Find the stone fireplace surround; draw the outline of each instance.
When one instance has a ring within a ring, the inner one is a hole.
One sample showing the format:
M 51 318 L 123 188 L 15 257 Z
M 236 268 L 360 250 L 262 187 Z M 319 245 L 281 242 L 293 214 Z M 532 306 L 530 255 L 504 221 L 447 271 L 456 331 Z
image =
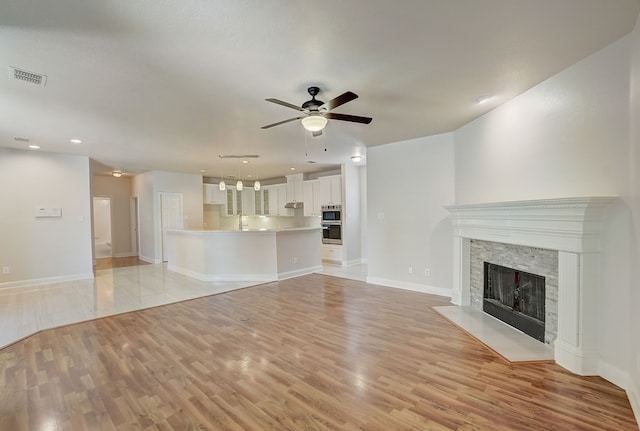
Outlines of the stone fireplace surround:
M 471 239 L 557 251 L 558 258 L 557 317 L 557 334 L 553 343 L 555 362 L 578 375 L 598 375 L 598 359 L 597 322 L 593 317 L 597 314 L 597 294 L 600 282 L 599 265 L 601 216 L 605 209 L 616 197 L 575 197 L 567 198 L 458 205 L 446 207 L 452 217 L 454 232 L 454 269 L 452 301 L 455 305 L 471 306 Z

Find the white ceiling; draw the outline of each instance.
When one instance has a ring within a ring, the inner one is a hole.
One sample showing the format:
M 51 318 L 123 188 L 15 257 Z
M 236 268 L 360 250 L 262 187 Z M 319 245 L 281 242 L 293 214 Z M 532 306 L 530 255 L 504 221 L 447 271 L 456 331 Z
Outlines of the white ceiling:
M 640 7 L 640 0 L 325 0 L 321 2 L 286 0 L 55 0 L 3 0 L 0 6 L 0 62 L 7 71 L 0 80 L 0 147 L 25 148 L 26 144 L 13 138 L 28 138 L 44 151 L 86 155 L 111 168 L 136 173 L 154 169 L 210 175 L 258 175 L 261 179 L 283 176 L 294 166 L 300 172 L 324 170 L 369 147 L 454 130 L 633 30 Z M 262 131 L 261 126 L 296 116 L 299 112 L 263 100 L 272 97 L 298 105 L 309 99 L 306 89 L 312 84 L 321 87 L 319 99 L 327 101 L 350 89 L 361 97 L 333 111 L 373 117 L 369 125 L 330 120 L 322 137 L 312 138 L 297 121 Z M 48 76 L 44 87 L 14 80 L 8 74 L 9 65 Z M 260 158 L 244 166 L 237 160 L 219 160 L 219 154 L 260 154 Z M 481 95 L 495 95 L 489 103 L 477 105 L 474 100 Z M 68 143 L 71 138 L 83 139 L 82 145 Z

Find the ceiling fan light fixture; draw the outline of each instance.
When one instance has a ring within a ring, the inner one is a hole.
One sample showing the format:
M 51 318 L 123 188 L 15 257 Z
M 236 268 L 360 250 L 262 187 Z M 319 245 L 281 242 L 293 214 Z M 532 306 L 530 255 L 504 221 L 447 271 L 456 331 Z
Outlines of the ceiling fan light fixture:
M 324 116 L 317 114 L 313 114 L 305 117 L 301 120 L 303 126 L 307 131 L 315 132 L 323 130 L 326 125 L 328 120 Z

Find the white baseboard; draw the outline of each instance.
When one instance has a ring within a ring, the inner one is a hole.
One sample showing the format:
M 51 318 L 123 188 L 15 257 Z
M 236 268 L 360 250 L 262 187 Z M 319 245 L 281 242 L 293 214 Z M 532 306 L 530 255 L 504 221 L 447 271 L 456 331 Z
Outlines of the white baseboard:
M 162 263 L 162 260 L 160 259 L 155 259 L 141 255 L 138 255 L 139 259 L 143 261 L 148 263 L 155 264 Z
M 0 283 L 0 289 L 3 289 L 21 287 L 35 285 L 49 284 L 63 282 L 91 279 L 95 278 L 93 273 L 80 273 L 78 274 L 73 274 L 64 276 L 50 277 L 35 279 L 31 279 L 15 281 Z
M 629 399 L 637 423 L 640 429 L 640 382 L 632 380 L 631 381 L 630 387 L 626 389 L 627 395 Z
M 391 287 L 414 291 L 446 297 L 451 298 L 452 293 L 451 289 L 442 288 L 426 285 L 411 283 L 404 282 L 393 280 L 384 279 L 373 277 L 366 277 L 366 282 L 372 284 L 376 284 Z
M 166 269 L 201 281 L 227 281 L 231 282 L 238 281 L 249 281 L 264 282 L 275 281 L 278 279 L 277 274 L 206 274 L 186 269 L 172 264 L 168 264 Z
M 351 266 L 358 265 L 362 263 L 362 259 L 355 259 L 348 261 L 344 261 L 342 262 L 342 266 Z
M 297 270 L 280 273 L 278 275 L 278 280 L 283 280 L 297 277 L 314 273 L 323 270 L 322 265 L 318 266 L 310 267 Z
M 603 378 L 625 390 L 633 411 L 637 423 L 640 427 L 640 382 L 634 380 L 630 374 L 600 360 L 598 369 L 599 375 Z
M 120 252 L 122 253 L 117 253 L 112 256 L 116 258 L 125 257 L 134 257 L 138 255 L 134 252 Z

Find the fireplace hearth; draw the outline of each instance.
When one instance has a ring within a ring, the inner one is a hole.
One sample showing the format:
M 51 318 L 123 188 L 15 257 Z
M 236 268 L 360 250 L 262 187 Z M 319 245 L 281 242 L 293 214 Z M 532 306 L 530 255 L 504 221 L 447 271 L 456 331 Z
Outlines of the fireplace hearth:
M 484 262 L 484 284 L 483 311 L 516 328 L 528 335 L 542 342 L 545 342 L 545 277 L 487 262 Z

